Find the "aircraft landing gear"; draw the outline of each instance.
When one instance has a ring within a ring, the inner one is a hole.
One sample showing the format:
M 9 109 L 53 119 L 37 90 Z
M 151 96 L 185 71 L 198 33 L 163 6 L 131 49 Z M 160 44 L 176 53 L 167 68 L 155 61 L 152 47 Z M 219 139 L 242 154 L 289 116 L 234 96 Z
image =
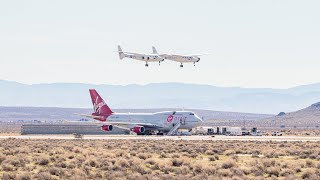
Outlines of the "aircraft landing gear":
M 183 64 L 181 63 L 180 67 L 183 68 Z
M 160 60 L 159 62 L 159 67 L 160 65 Z
M 148 63 L 147 64 L 146 62 L 145 67 L 148 67 Z
M 195 67 L 195 62 L 193 63 L 194 65 Z

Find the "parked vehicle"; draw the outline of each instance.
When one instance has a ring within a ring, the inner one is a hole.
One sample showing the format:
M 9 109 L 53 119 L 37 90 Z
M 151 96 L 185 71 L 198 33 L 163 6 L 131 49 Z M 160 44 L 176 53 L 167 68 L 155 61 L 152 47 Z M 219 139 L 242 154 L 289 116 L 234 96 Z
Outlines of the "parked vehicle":
M 282 133 L 278 131 L 274 131 L 273 133 L 272 131 L 272 136 L 282 136 Z

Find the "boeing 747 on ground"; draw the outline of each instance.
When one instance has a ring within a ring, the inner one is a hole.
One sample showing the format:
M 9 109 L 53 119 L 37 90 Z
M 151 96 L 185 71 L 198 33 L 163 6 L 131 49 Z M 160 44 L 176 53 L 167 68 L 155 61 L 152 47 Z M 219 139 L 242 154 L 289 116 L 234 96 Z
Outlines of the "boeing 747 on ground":
M 200 61 L 200 57 L 198 57 L 203 55 L 204 54 L 200 54 L 196 55 L 197 54 L 191 55 L 184 55 L 168 54 L 158 54 L 158 53 L 155 47 L 152 47 L 153 51 L 153 54 L 157 54 L 158 55 L 164 59 L 175 61 L 181 63 L 180 67 L 183 67 L 183 63 L 193 63 L 195 67 L 195 63 Z
M 148 67 L 148 63 L 151 62 L 159 62 L 159 66 L 161 61 L 164 61 L 164 58 L 156 54 L 142 54 L 138 53 L 126 52 L 122 51 L 121 47 L 119 45 L 118 48 L 119 57 L 122 61 L 123 58 L 128 58 L 143 61 L 146 63 L 145 66 Z
M 112 131 L 113 127 L 117 127 L 130 130 L 140 135 L 147 134 L 162 134 L 173 135 L 180 129 L 188 129 L 190 130 L 202 124 L 202 120 L 194 113 L 189 111 L 170 111 L 151 113 L 117 113 L 112 111 L 94 88 L 89 90 L 91 96 L 92 102 L 94 108 L 94 112 L 90 115 L 82 114 L 80 115 L 87 117 L 92 118 L 101 122 L 104 123 L 101 127 L 102 130 L 107 131 Z

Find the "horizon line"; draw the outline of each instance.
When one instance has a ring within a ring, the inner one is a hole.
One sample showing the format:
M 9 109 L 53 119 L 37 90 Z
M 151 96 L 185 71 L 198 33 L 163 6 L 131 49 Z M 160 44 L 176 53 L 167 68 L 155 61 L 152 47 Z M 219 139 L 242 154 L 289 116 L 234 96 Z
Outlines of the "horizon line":
M 284 88 L 280 88 L 264 87 L 251 87 L 231 86 L 219 86 L 211 84 L 195 83 L 177 82 L 171 81 L 173 82 L 161 82 L 153 83 L 155 82 L 149 83 L 142 83 L 122 84 L 110 84 L 96 83 L 76 82 L 57 82 L 37 83 L 26 83 L 13 80 L 1 79 L 0 80 L 0 81 L 4 81 L 9 82 L 16 83 L 24 85 L 31 85 L 29 86 L 36 85 L 56 84 L 75 84 L 94 85 L 102 85 L 121 86 L 129 86 L 133 85 L 140 86 L 145 86 L 153 84 L 180 84 L 191 85 L 208 86 L 222 88 L 234 88 L 253 89 L 268 89 L 281 90 L 285 90 L 299 87 L 304 86 L 315 85 L 320 84 L 320 82 L 318 82 L 306 84 L 297 85 Z

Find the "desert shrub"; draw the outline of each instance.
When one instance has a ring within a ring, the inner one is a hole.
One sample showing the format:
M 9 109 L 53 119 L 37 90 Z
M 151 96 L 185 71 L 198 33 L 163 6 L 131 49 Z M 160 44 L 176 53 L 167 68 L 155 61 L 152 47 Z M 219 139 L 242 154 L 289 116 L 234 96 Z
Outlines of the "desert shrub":
M 171 160 L 172 164 L 172 166 L 179 167 L 183 164 L 183 161 L 180 159 L 175 159 L 177 158 Z
M 270 177 L 274 176 L 279 177 L 280 172 L 280 168 L 276 167 L 270 167 L 266 169 L 266 171 L 269 175 Z
M 228 160 L 228 161 L 222 163 L 221 168 L 225 169 L 229 169 L 233 167 L 235 167 L 236 163 L 232 160 Z
M 171 155 L 171 158 L 180 158 L 180 155 L 176 153 L 175 153 Z
M 231 173 L 230 169 L 218 169 L 217 174 L 218 176 L 227 177 L 231 177 L 232 175 L 232 171 Z
M 215 175 L 217 170 L 216 169 L 214 166 L 206 166 L 205 168 L 204 166 L 203 172 L 208 175 L 211 176 L 211 175 Z
M 10 173 L 7 172 L 3 173 L 3 174 L 1 179 L 4 180 L 9 180 L 16 179 L 16 173 Z
M 240 169 L 245 175 L 249 175 L 251 173 L 251 169 L 248 167 L 240 167 Z
M 36 164 L 44 166 L 49 164 L 49 159 L 47 157 L 43 157 L 41 156 L 39 157 L 38 157 L 35 159 L 36 163 L 35 161 Z
M 251 170 L 251 173 L 255 175 L 256 176 L 262 176 L 264 173 L 263 169 L 255 167 L 254 166 Z
M 108 179 L 124 179 L 125 176 L 124 173 L 123 173 L 120 171 L 111 171 L 113 172 L 109 172 Z
M 198 155 L 196 153 L 192 153 L 188 155 L 190 156 L 188 157 L 192 158 L 196 158 Z
M 224 153 L 224 155 L 228 156 L 236 154 L 235 153 L 235 151 L 233 150 L 226 150 Z
M 302 179 L 311 179 L 311 178 L 313 174 L 314 173 L 308 170 L 304 172 L 303 171 L 302 177 L 301 175 Z
M 314 162 L 313 164 L 312 160 L 306 160 L 306 167 L 310 168 L 314 167 Z
M 136 172 L 141 174 L 142 175 L 147 173 L 146 169 L 141 165 L 140 164 L 136 164 L 132 166 L 132 167 L 133 172 Z
M 170 174 L 168 173 L 173 171 L 173 167 L 171 166 L 170 162 L 159 162 L 158 164 L 159 170 L 166 174 Z
M 182 167 L 173 169 L 173 172 L 178 175 L 187 175 L 189 170 L 189 168 L 185 166 L 180 166 Z
M 162 152 L 159 157 L 160 158 L 167 158 L 167 157 L 166 153 L 164 153 Z
M 0 165 L 6 158 L 6 156 L 2 154 L 0 154 Z
M 54 167 L 50 167 L 48 170 L 48 172 L 52 175 L 59 176 L 63 175 L 63 170 L 60 168 Z
M 1 167 L 3 171 L 15 171 L 16 169 L 13 165 L 4 163 L 3 162 Z
M 116 154 L 116 157 L 123 157 L 127 154 L 126 151 L 122 150 L 118 150 L 115 154 Z
M 275 160 L 269 159 L 264 159 L 263 158 L 262 163 L 265 168 L 275 166 Z
M 302 172 L 301 167 L 295 167 L 294 170 L 295 173 L 298 173 Z
M 142 175 L 139 173 L 135 173 L 131 174 L 128 178 L 129 180 L 133 180 L 142 179 Z
M 36 179 L 43 180 L 51 180 L 52 179 L 50 173 L 48 172 L 40 172 L 36 175 Z
M 148 159 L 144 162 L 147 164 L 151 165 L 155 165 L 156 164 L 156 160 L 154 159 Z
M 10 164 L 15 167 L 24 167 L 26 163 L 26 161 L 23 157 L 19 156 L 18 157 L 16 156 L 9 156 L 1 163 L 6 164 Z
M 121 166 L 119 167 L 128 168 L 130 164 L 129 163 L 126 159 L 122 158 L 120 159 L 118 159 L 115 164 Z
M 18 180 L 31 180 L 31 175 L 28 173 L 21 173 L 23 174 L 18 174 L 16 178 Z
M 207 155 L 214 155 L 215 153 L 211 150 L 206 150 L 205 153 Z
M 281 169 L 280 176 L 287 177 L 290 175 L 293 175 L 294 174 L 293 170 L 289 169 L 283 169 L 282 171 Z
M 244 176 L 244 173 L 241 169 L 237 168 L 232 168 L 231 171 L 232 171 L 234 176 L 236 176 L 240 177 Z
M 199 163 L 197 163 L 192 166 L 193 171 L 195 174 L 199 174 L 202 173 L 203 169 L 203 165 Z
M 215 161 L 217 159 L 213 156 L 210 156 L 209 159 L 209 161 Z
M 91 159 L 86 163 L 92 167 L 96 167 L 97 163 L 95 159 Z
M 74 148 L 73 152 L 78 154 L 79 153 L 83 152 L 79 149 L 81 148 Z
M 271 151 L 269 151 L 265 152 L 265 157 L 270 158 L 277 158 L 280 156 L 273 150 Z
M 147 158 L 146 154 L 142 153 L 138 153 L 140 154 L 137 154 L 137 158 L 138 157 L 141 159 L 146 160 Z

